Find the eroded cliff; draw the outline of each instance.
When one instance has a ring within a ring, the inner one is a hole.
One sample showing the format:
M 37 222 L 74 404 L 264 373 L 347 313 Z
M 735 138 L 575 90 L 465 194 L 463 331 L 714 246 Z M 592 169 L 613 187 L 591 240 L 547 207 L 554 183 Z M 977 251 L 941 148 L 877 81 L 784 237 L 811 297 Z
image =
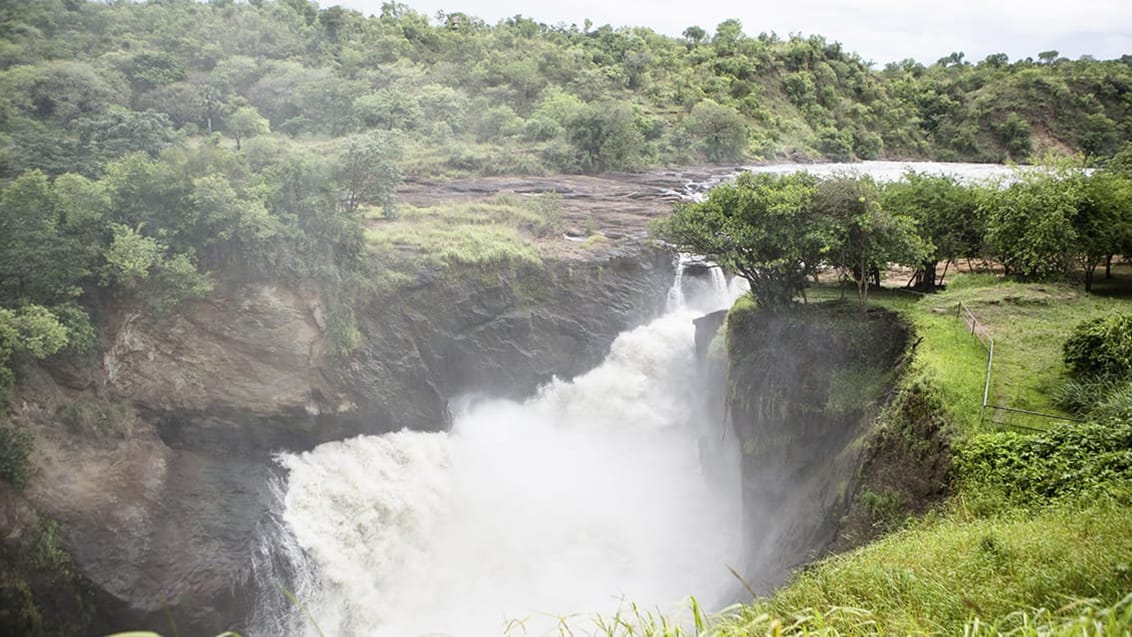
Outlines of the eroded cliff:
M 791 570 L 821 556 L 831 548 L 860 481 L 862 461 L 875 433 L 875 420 L 894 391 L 897 371 L 907 346 L 909 330 L 895 313 L 872 309 L 864 318 L 855 306 L 828 304 L 797 307 L 788 312 L 761 311 L 742 301 L 728 316 L 727 337 L 729 367 L 728 400 L 732 424 L 742 447 L 743 521 L 748 548 L 744 575 L 752 586 L 764 591 L 782 582 Z
M 572 377 L 598 363 L 617 333 L 657 315 L 673 278 L 671 254 L 639 242 L 626 242 L 620 247 L 582 259 L 547 260 L 536 266 L 427 273 L 387 297 L 359 300 L 363 344 L 346 360 L 328 359 L 323 303 L 318 288 L 252 284 L 221 286 L 214 294 L 160 320 L 122 306 L 109 314 L 102 329 L 102 355 L 88 360 L 57 360 L 26 370 L 16 396 L 14 419 L 35 434 L 34 477 L 24 494 L 5 492 L 6 511 L 34 510 L 58 522 L 61 541 L 94 594 L 92 633 L 141 628 L 169 630 L 171 620 L 181 634 L 209 634 L 240 627 L 254 594 L 249 585 L 272 499 L 273 452 L 306 450 L 323 441 L 402 429 L 444 429 L 449 421 L 448 400 L 476 391 L 514 397 L 527 395 L 554 375 Z M 35 515 L 6 515 L 8 537 L 28 537 Z

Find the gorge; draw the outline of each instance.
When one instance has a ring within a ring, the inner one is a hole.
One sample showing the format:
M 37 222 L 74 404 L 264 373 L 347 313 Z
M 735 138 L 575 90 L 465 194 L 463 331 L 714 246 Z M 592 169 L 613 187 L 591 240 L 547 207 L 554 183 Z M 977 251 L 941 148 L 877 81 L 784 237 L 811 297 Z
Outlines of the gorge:
M 869 424 L 882 402 L 904 342 L 899 330 L 881 327 L 876 356 L 840 361 L 816 351 L 792 368 L 789 352 L 762 352 L 754 367 L 784 372 L 766 378 L 798 385 L 760 401 L 749 398 L 769 381 L 727 379 L 723 358 L 745 361 L 735 339 L 697 362 L 693 319 L 730 304 L 718 268 L 678 262 L 637 235 L 580 258 L 561 258 L 506 271 L 435 272 L 400 290 L 395 303 L 373 303 L 361 321 L 367 340 L 341 367 L 327 363 L 319 291 L 254 285 L 222 289 L 159 321 L 123 310 L 103 333 L 105 355 L 97 362 L 43 365 L 20 390 L 24 418 L 36 432 L 36 478 L 24 497 L 7 493 L 6 516 L 30 538 L 37 512 L 59 521 L 62 541 L 94 596 L 88 635 L 138 627 L 199 633 L 303 634 L 310 626 L 278 587 L 289 587 L 333 634 L 366 634 L 380 626 L 391 635 L 472 626 L 472 634 L 499 634 L 503 620 L 615 611 L 633 601 L 669 610 L 689 594 L 716 608 L 747 595 L 728 567 L 764 590 L 832 543 L 853 494 Z M 654 215 L 669 204 L 672 179 L 625 200 Z M 67 409 L 88 404 L 108 430 L 78 433 Z M 781 435 L 807 414 L 804 402 L 836 414 L 800 435 Z M 797 333 L 836 349 L 844 340 L 813 326 Z M 768 439 L 750 435 L 767 422 L 759 409 L 780 414 Z M 857 373 L 879 380 L 846 400 Z M 396 613 L 372 596 L 396 598 Z M 788 492 L 809 475 L 807 491 Z M 779 460 L 752 464 L 759 452 Z

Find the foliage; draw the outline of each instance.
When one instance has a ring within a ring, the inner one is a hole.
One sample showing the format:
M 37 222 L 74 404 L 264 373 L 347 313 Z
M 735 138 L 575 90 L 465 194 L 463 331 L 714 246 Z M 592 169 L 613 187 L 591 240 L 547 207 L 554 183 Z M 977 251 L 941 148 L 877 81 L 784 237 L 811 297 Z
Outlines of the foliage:
M 872 179 L 866 176 L 840 176 L 822 180 L 814 196 L 814 205 L 833 223 L 830 235 L 834 240 L 828 253 L 833 264 L 849 272 L 857 283 L 859 299 L 863 310 L 867 307 L 869 287 L 874 272 L 885 268 L 888 263 L 918 263 L 926 252 L 923 242 L 916 233 L 913 219 L 891 211 L 882 205 L 879 188 Z
M 13 310 L 0 307 L 0 413 L 11 389 L 14 378 L 10 365 L 13 359 L 25 359 L 36 360 L 45 358 L 63 349 L 68 344 L 68 329 L 50 310 L 38 305 L 25 305 Z
M 242 106 L 235 109 L 226 119 L 227 129 L 235 141 L 237 150 L 241 150 L 241 141 L 259 135 L 267 134 L 270 130 L 270 124 L 268 120 L 260 115 L 258 111 L 252 106 Z
M 102 3 L 68 0 L 67 10 L 45 10 L 41 2 L 9 12 L 0 47 L 0 124 L 13 134 L 5 168 L 8 177 L 36 167 L 52 175 L 73 171 L 95 177 L 105 164 L 129 149 L 153 152 L 173 126 L 185 137 L 225 130 L 241 148 L 250 135 L 273 131 L 300 138 L 339 137 L 375 129 L 402 131 L 414 144 L 457 160 L 463 146 L 480 143 L 515 154 L 540 170 L 615 170 L 699 159 L 738 162 L 749 150 L 763 156 L 819 155 L 847 160 L 888 156 L 979 160 L 1024 159 L 1051 146 L 1067 146 L 1100 158 L 1113 153 L 1126 134 L 1132 109 L 1122 96 L 1132 72 L 1121 60 L 1011 60 L 1001 53 L 971 65 L 959 51 L 927 66 L 906 60 L 879 68 L 821 36 L 746 34 L 737 20 L 725 20 L 713 33 L 691 26 L 681 38 L 665 37 L 645 28 L 542 24 L 518 15 L 492 26 L 465 14 L 423 15 L 395 2 L 377 15 L 296 0 L 196 3 Z M 84 132 L 100 121 L 117 130 L 105 152 L 84 145 Z M 117 124 L 133 121 L 136 134 Z
M 94 612 L 93 593 L 63 545 L 62 533 L 59 524 L 51 519 L 40 517 L 38 521 L 5 538 L 0 545 L 0 562 L 6 566 L 0 574 L 0 630 L 7 634 L 31 637 L 83 634 L 89 631 Z
M 1021 373 L 1027 383 L 1038 385 L 1056 379 L 1059 348 L 1075 316 L 1109 314 L 1118 302 L 1078 293 L 1063 285 L 1025 285 L 987 276 L 962 275 L 945 292 L 899 306 L 921 337 L 907 378 L 942 407 L 942 415 L 961 427 L 950 443 L 962 465 L 957 472 L 958 496 L 939 511 L 859 550 L 810 565 L 782 590 L 736 609 L 709 634 L 751 634 L 752 626 L 778 626 L 784 634 L 1036 634 L 1082 634 L 1098 625 L 1122 635 L 1132 623 L 1127 592 L 1132 585 L 1125 555 L 1132 551 L 1127 505 L 1132 493 L 1132 432 L 1127 417 L 1109 424 L 1059 425 L 1051 432 L 1034 436 L 987 431 L 988 424 L 977 422 L 986 353 L 953 314 L 957 300 L 973 306 L 996 337 L 996 384 Z M 1000 404 L 1017 404 L 1018 387 L 998 387 Z M 865 494 L 866 503 L 884 509 L 889 497 Z
M 704 255 L 748 280 L 752 293 L 761 306 L 776 308 L 788 306 L 804 289 L 808 278 L 824 262 L 847 271 L 857 283 L 862 308 L 867 307 L 869 280 L 889 263 L 919 263 L 928 249 L 916 231 L 913 218 L 883 207 L 878 185 L 868 177 L 844 175 L 818 179 L 801 172 L 783 176 L 766 173 L 744 173 L 734 183 L 714 187 L 703 201 L 679 206 L 672 216 L 653 223 L 653 233 L 681 250 Z
M 741 114 L 733 108 L 720 105 L 712 100 L 708 99 L 695 104 L 684 124 L 707 160 L 718 163 L 739 161 L 743 158 L 748 139 L 748 129 L 747 124 Z
M 341 204 L 347 214 L 354 214 L 362 203 L 376 203 L 382 206 L 386 217 L 392 218 L 396 217 L 395 190 L 402 180 L 396 161 L 400 160 L 401 150 L 396 137 L 384 131 L 372 131 L 363 135 L 354 135 L 345 140 L 338 168 L 339 179 L 343 192 Z
M 981 434 L 970 439 L 956 454 L 956 466 L 969 500 L 988 499 L 995 504 L 1005 502 L 1016 505 L 1045 505 L 1062 498 L 1094 499 L 1109 496 L 1132 497 L 1132 422 L 1125 421 L 1106 424 L 1061 424 L 1039 434 L 1029 435 L 1012 432 L 998 432 Z
M 1080 379 L 1120 380 L 1132 376 L 1132 314 L 1115 314 L 1108 316 L 1095 318 L 1078 324 L 1063 345 L 1064 361 L 1071 374 Z
M 1132 179 L 1111 171 L 1100 171 L 1088 176 L 1076 175 L 1074 181 L 1080 182 L 1081 197 L 1073 221 L 1076 243 L 1074 253 L 1075 259 L 1084 271 L 1086 292 L 1092 291 L 1095 269 L 1115 254 L 1126 252 L 1132 247 Z
M 671 216 L 653 223 L 653 233 L 681 250 L 704 255 L 748 280 L 752 294 L 761 307 L 781 308 L 789 305 L 805 286 L 806 278 L 816 266 L 829 243 L 828 228 L 813 205 L 814 192 L 818 186 L 818 180 L 804 172 L 781 176 L 764 173 L 744 173 L 734 183 L 714 187 L 703 201 L 680 206 Z
M 612 170 L 626 171 L 639 167 L 642 163 L 644 151 L 644 136 L 631 108 L 619 103 L 589 104 L 580 110 L 566 123 L 567 137 L 577 153 L 577 165 L 585 172 L 600 172 Z
M 1072 257 L 1077 236 L 1073 226 L 1073 220 L 1077 213 L 1081 194 L 1079 184 L 1076 180 L 1063 179 L 1053 171 L 1022 171 L 1010 185 L 999 191 L 989 190 L 980 198 L 979 209 L 988 219 L 987 243 L 992 253 L 1010 273 L 1031 277 L 1043 277 L 1067 272 Z
M 18 299 L 32 302 L 52 304 L 72 298 L 80 292 L 76 284 L 87 272 L 87 265 L 82 261 L 87 251 L 78 244 L 79 238 L 70 232 L 69 219 L 61 215 L 49 179 L 40 171 L 30 171 L 6 186 L 0 194 L 0 273 L 0 298 L 8 303 Z
M 30 481 L 32 468 L 29 456 L 34 446 L 34 435 L 28 430 L 5 425 L 0 427 L 0 478 L 19 490 L 26 487 Z
M 1032 151 L 1031 132 L 1029 124 L 1016 113 L 1012 111 L 1004 121 L 995 128 L 1007 153 L 1008 158 L 1012 160 L 1024 160 Z
M 985 633 L 988 623 L 1007 633 L 1025 619 L 1016 613 L 1019 608 L 1062 609 L 1067 624 L 1075 620 L 1073 599 L 1090 599 L 1095 606 L 1126 605 L 1122 600 L 1132 581 L 1127 569 L 1119 568 L 1129 550 L 1132 524 L 1119 505 L 1104 502 L 1084 507 L 1053 507 L 1030 513 L 971 519 L 960 514 L 929 520 L 846 555 L 835 557 L 814 565 L 772 598 L 744 609 L 744 616 L 751 619 L 763 613 L 783 619 L 783 627 L 803 609 L 868 608 L 871 622 L 863 623 L 860 614 L 829 622 L 847 634 L 959 634 L 978 617 Z M 1127 616 L 1115 626 L 1127 626 Z M 1059 613 L 1040 613 L 1049 619 Z
M 937 270 L 939 262 L 951 262 L 960 258 L 980 255 L 986 227 L 977 205 L 979 185 L 971 186 L 963 184 L 953 176 L 921 173 L 909 170 L 900 180 L 884 185 L 883 208 L 907 215 L 915 221 L 917 231 L 929 249 L 917 272 L 917 288 L 926 291 L 934 291 L 938 285 Z

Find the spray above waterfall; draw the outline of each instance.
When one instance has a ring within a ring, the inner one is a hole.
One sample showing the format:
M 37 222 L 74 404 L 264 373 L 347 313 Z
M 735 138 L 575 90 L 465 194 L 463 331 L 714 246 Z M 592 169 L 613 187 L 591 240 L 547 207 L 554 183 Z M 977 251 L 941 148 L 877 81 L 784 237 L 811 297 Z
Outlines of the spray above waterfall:
M 693 317 L 729 305 L 728 283 L 718 268 L 684 256 L 679 263 L 667 314 L 651 323 L 619 335 L 602 365 L 571 381 L 553 381 L 524 403 L 489 399 L 466 404 L 448 433 L 401 432 L 324 444 L 310 452 L 280 459 L 288 474 L 282 517 L 303 561 L 292 586 L 327 635 L 500 635 L 509 622 L 520 622 L 530 634 L 543 634 L 561 618 L 611 614 L 624 602 L 671 612 L 693 594 L 703 603 L 723 603 L 734 588 L 727 569 L 740 557 L 737 450 L 703 442 L 705 437 L 720 438 L 721 423 L 698 409 L 699 376 L 695 359 Z M 302 634 L 302 620 L 293 608 L 289 631 Z

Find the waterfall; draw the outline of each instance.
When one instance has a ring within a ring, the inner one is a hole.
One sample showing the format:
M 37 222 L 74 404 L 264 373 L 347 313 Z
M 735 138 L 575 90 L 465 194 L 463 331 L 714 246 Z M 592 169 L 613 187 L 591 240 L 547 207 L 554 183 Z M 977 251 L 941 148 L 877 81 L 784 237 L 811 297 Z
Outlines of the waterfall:
M 687 306 L 683 288 L 684 267 L 689 257 L 687 254 L 679 253 L 674 258 L 674 263 L 675 277 L 673 285 L 669 289 L 666 302 L 666 312 L 676 312 Z
M 267 531 L 276 548 L 269 564 L 283 562 L 287 568 L 261 568 L 255 573 L 263 590 L 281 586 L 263 578 L 282 577 L 301 603 L 261 600 L 251 632 L 262 635 L 314 635 L 308 612 L 324 634 L 373 636 L 550 634 L 564 617 L 578 634 L 589 634 L 594 613 L 610 615 L 631 602 L 651 611 L 674 612 L 692 594 L 704 605 L 728 603 L 735 584 L 728 570 L 739 557 L 740 508 L 737 449 L 702 443 L 706 435 L 718 436 L 719 426 L 695 411 L 700 385 L 695 362 L 693 317 L 729 305 L 727 281 L 715 266 L 706 290 L 684 291 L 684 255 L 679 262 L 667 314 L 649 324 L 620 334 L 602 365 L 571 381 L 554 380 L 525 402 L 498 400 L 468 401 L 445 434 L 403 431 L 324 444 L 307 453 L 282 455 L 279 462 L 288 475 L 280 490 L 280 525 Z

